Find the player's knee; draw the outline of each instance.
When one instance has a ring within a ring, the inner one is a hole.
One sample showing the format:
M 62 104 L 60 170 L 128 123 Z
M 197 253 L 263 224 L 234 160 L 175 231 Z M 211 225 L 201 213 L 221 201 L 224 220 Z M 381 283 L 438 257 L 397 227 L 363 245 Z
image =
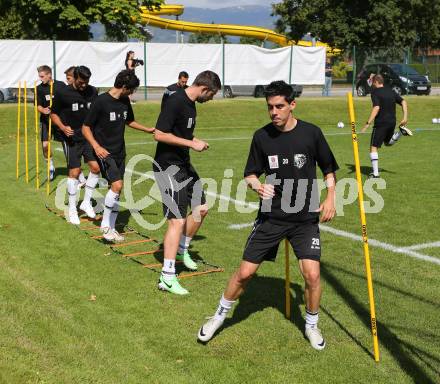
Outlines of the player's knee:
M 304 273 L 304 278 L 307 285 L 312 288 L 317 287 L 319 286 L 320 282 L 320 271 L 318 270 L 312 270 Z
M 81 169 L 79 168 L 71 168 L 73 169 L 69 169 L 69 176 L 70 178 L 74 178 L 76 179 L 78 178 L 81 171 Z
M 100 169 L 98 164 L 97 163 L 95 164 L 96 163 L 91 163 L 90 165 L 89 163 L 89 168 L 92 173 L 98 174 L 100 173 Z
M 201 206 L 200 205 L 199 210 L 200 216 L 203 218 L 207 216 L 209 210 L 207 205 L 205 204 Z
M 122 180 L 118 180 L 118 181 L 112 183 L 111 186 L 112 191 L 119 194 L 122 190 L 123 186 L 123 182 Z
M 183 229 L 185 225 L 185 219 L 169 219 L 168 221 L 168 225 L 171 229 L 182 230 L 184 230 Z
M 237 272 L 236 276 L 237 280 L 240 285 L 245 285 L 251 280 L 255 273 L 256 272 L 247 269 L 241 268 L 237 271 Z

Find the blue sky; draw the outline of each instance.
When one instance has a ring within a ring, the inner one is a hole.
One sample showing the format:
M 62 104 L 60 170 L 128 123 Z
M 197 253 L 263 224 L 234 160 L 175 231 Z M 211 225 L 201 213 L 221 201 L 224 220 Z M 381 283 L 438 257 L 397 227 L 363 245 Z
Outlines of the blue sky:
M 166 0 L 166 4 L 180 4 L 188 7 L 209 8 L 214 9 L 233 6 L 254 5 L 266 6 L 270 7 L 271 3 L 275 3 L 280 1 L 254 0 L 224 0 L 220 1 L 216 0 L 178 0 L 174 1 L 170 0 Z

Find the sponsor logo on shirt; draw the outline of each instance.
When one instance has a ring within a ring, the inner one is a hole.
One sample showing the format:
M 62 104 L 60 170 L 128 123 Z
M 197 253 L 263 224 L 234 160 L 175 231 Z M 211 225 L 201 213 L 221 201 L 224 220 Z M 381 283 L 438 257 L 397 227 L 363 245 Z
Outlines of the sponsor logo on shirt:
M 110 112 L 110 121 L 116 121 L 116 113 L 114 112 Z
M 127 118 L 128 112 L 126 111 L 123 112 L 124 120 L 128 119 Z
M 45 95 L 45 99 L 46 101 L 50 101 L 51 98 L 50 95 Z
M 270 169 L 275 169 L 279 168 L 278 155 L 271 155 L 273 156 L 268 156 L 269 166 Z
M 88 102 L 87 105 L 87 109 L 90 109 L 91 103 L 92 102 Z
M 193 118 L 189 118 L 188 121 L 187 127 L 188 129 L 192 128 L 193 124 Z
M 295 154 L 294 157 L 294 166 L 299 169 L 300 169 L 306 164 L 307 160 L 307 158 L 305 154 Z
M 72 111 L 78 111 L 79 109 L 78 103 L 74 103 L 73 105 L 72 103 Z

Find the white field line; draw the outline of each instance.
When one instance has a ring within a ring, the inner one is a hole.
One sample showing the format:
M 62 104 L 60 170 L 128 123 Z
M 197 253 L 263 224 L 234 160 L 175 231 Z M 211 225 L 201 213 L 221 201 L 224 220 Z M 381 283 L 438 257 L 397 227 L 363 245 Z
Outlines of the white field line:
M 440 241 L 436 241 L 436 242 L 425 243 L 413 245 L 414 246 L 404 247 L 404 249 L 409 250 L 416 250 L 428 248 L 433 248 L 440 247 Z
M 409 249 L 413 247 L 397 247 L 393 245 L 373 239 L 368 239 L 369 245 L 383 249 L 394 253 L 403 254 L 415 258 L 440 265 L 440 259 L 419 253 Z M 319 226 L 321 231 L 331 233 L 335 235 L 347 238 L 352 240 L 361 242 L 363 241 L 361 236 L 348 232 L 330 227 L 326 225 L 320 224 Z M 245 228 L 251 227 L 255 224 L 254 223 L 234 224 L 228 226 L 229 229 L 237 230 Z M 438 244 L 436 243 L 430 243 L 433 244 Z
M 409 247 L 397 247 L 393 245 L 373 239 L 368 240 L 369 245 L 383 249 L 394 253 L 406 255 L 415 258 L 440 265 L 440 259 L 419 253 L 411 249 L 413 247 L 417 247 L 421 245 Z M 359 235 L 330 227 L 329 226 L 320 224 L 320 230 L 339 236 L 353 240 L 363 242 L 362 237 Z M 250 207 L 258 209 L 259 205 L 251 202 L 246 202 L 234 199 L 228 196 L 221 195 L 213 192 L 207 191 L 206 194 L 213 197 L 218 197 L 219 199 L 229 201 L 241 206 Z M 251 227 L 255 223 L 251 222 L 252 223 L 234 224 L 228 226 L 229 229 L 234 229 L 236 230 Z M 146 174 L 144 173 L 128 169 L 125 171 L 138 175 L 143 176 Z M 427 243 L 428 247 L 432 247 L 432 244 L 440 244 L 440 241 L 435 243 Z

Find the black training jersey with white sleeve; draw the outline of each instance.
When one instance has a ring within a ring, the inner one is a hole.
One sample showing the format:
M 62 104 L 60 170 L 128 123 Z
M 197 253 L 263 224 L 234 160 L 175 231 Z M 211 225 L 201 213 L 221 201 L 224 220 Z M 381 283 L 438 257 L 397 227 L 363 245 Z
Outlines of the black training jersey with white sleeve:
M 379 105 L 379 111 L 374 121 L 375 126 L 395 126 L 396 122 L 396 104 L 402 105 L 403 98 L 394 91 L 388 86 L 372 89 L 371 95 L 371 99 L 374 107 Z
M 125 142 L 124 137 L 125 129 L 125 125 L 130 123 L 135 120 L 129 97 L 122 97 L 118 99 L 113 97 L 108 92 L 98 96 L 92 104 L 89 112 L 84 121 L 84 125 L 89 126 L 93 133 L 95 140 L 115 158 L 125 157 Z
M 42 83 L 37 86 L 37 106 L 42 106 L 40 107 L 46 108 L 50 106 L 50 83 L 45 83 L 47 84 Z M 53 83 L 52 95 L 52 99 L 54 99 L 54 96 L 60 88 L 66 87 L 66 85 L 63 81 L 54 80 Z M 49 119 L 49 115 L 44 114 L 40 112 L 40 122 L 44 123 L 48 123 Z
M 275 222 L 299 222 L 317 219 L 319 215 L 316 211 L 319 207 L 318 185 L 316 174 L 316 165 L 318 165 L 324 175 L 334 172 L 339 168 L 330 148 L 320 128 L 312 124 L 298 120 L 295 128 L 286 132 L 281 132 L 271 123 L 255 132 L 251 145 L 248 159 L 244 173 L 245 177 L 252 175 L 260 177 L 263 173 L 266 177 L 265 183 L 275 185 L 275 196 L 271 199 L 260 201 L 259 215 Z
M 95 87 L 88 85 L 84 91 L 79 91 L 74 88 L 72 84 L 58 90 L 55 95 L 52 108 L 52 111 L 59 116 L 64 125 L 70 126 L 74 130 L 73 141 L 83 141 L 85 140 L 81 133 L 81 129 L 92 103 L 98 95 L 97 89 Z
M 193 133 L 195 128 L 196 118 L 196 109 L 195 102 L 191 100 L 183 89 L 180 89 L 168 97 L 168 99 L 160 113 L 155 128 L 165 133 L 170 133 L 180 138 L 191 140 L 194 138 Z M 169 165 L 174 165 L 186 167 L 190 165 L 189 147 L 181 147 L 158 142 L 156 149 L 155 160 L 161 167 L 166 169 Z
M 185 89 L 189 86 L 185 85 L 184 87 L 178 87 L 180 86 L 176 83 L 174 83 L 165 88 L 161 103 L 161 110 L 168 99 L 169 96 L 173 94 L 177 91 L 181 89 Z

